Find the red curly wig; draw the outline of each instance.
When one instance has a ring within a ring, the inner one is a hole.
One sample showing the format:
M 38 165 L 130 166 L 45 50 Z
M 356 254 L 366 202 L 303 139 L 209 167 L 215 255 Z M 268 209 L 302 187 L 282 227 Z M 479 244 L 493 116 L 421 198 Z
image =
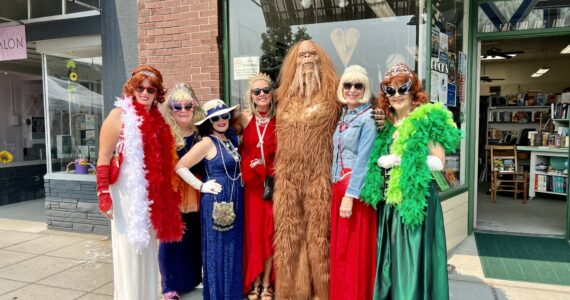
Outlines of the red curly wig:
M 412 85 L 408 95 L 411 97 L 412 103 L 412 110 L 419 106 L 424 104 L 428 102 L 427 94 L 423 91 L 421 83 L 415 74 L 413 74 L 412 78 Z M 385 113 L 388 119 L 391 123 L 395 123 L 395 111 L 390 105 L 388 98 L 385 93 L 381 88 L 380 96 L 378 98 L 378 105 Z M 399 74 L 383 80 L 380 84 L 382 85 L 399 86 L 407 82 L 409 78 L 410 78 L 408 74 Z
M 147 78 L 151 86 L 157 88 L 157 92 L 155 100 L 159 103 L 163 103 L 165 101 L 165 97 L 166 91 L 163 85 L 163 78 L 161 73 L 155 68 L 149 65 L 141 65 L 132 70 L 132 77 L 128 79 L 123 88 L 123 92 L 125 96 L 134 98 L 135 94 L 135 89 L 142 84 L 142 82 Z M 150 75 L 154 73 L 154 76 Z

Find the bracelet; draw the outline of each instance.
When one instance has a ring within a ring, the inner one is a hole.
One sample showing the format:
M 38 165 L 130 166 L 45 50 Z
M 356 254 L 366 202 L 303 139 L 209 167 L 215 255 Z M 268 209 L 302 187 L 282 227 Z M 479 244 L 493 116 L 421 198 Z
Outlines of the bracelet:
M 97 196 L 100 197 L 102 193 L 103 194 L 110 194 L 110 191 L 108 190 L 102 190 L 104 191 L 99 191 L 97 192 Z

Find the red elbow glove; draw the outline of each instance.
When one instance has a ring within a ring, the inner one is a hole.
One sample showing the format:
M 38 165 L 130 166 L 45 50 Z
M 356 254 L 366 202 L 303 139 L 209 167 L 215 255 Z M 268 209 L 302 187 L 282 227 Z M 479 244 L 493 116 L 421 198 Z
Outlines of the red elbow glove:
M 100 210 L 104 213 L 108 211 L 112 208 L 112 199 L 110 195 L 109 186 L 110 175 L 109 170 L 109 165 L 103 165 L 101 166 L 97 166 L 96 173 L 97 189 L 97 193 L 99 201 L 98 205 Z

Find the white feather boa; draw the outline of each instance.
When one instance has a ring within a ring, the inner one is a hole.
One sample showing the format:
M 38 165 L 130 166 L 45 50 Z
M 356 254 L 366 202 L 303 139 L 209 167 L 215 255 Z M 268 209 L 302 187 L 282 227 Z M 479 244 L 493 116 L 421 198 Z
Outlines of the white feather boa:
M 142 135 L 139 126 L 142 122 L 141 117 L 136 114 L 135 108 L 132 104 L 131 98 L 118 98 L 114 105 L 124 110 L 121 117 L 123 124 L 123 128 L 122 132 L 124 144 L 123 156 L 126 158 L 121 167 L 121 173 L 124 174 L 126 182 L 125 186 L 129 187 L 129 195 L 130 205 L 127 214 L 127 237 L 130 243 L 139 254 L 148 246 L 150 239 L 149 228 L 151 227 L 150 216 L 150 206 L 152 203 L 148 198 L 148 188 L 149 184 L 145 176 L 144 152 Z

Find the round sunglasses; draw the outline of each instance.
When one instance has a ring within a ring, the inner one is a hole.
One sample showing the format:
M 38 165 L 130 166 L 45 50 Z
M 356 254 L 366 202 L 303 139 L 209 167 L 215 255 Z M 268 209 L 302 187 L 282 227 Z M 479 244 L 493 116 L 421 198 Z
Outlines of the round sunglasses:
M 230 113 L 225 113 L 223 114 L 218 116 L 214 116 L 209 119 L 209 120 L 211 123 L 215 123 L 221 120 L 221 119 L 225 120 L 229 120 L 231 116 L 230 117 Z
M 409 92 L 411 88 L 412 82 L 413 81 L 409 80 L 407 82 L 403 84 L 396 88 L 389 85 L 382 85 L 382 89 L 388 97 L 392 97 L 393 96 L 397 93 L 400 95 L 407 95 Z
M 361 83 L 356 83 L 354 84 L 349 82 L 345 82 L 343 85 L 343 88 L 347 90 L 349 90 L 353 87 L 357 90 L 362 90 L 364 87 L 365 86 Z
M 265 94 L 269 94 L 272 90 L 272 88 L 270 87 L 266 87 L 264 88 L 258 88 L 252 89 L 252 94 L 256 96 L 259 96 L 261 93 L 262 92 Z
M 157 90 L 155 87 L 147 87 L 139 86 L 135 88 L 135 90 L 136 92 L 141 94 L 146 90 L 148 94 L 155 94 Z

